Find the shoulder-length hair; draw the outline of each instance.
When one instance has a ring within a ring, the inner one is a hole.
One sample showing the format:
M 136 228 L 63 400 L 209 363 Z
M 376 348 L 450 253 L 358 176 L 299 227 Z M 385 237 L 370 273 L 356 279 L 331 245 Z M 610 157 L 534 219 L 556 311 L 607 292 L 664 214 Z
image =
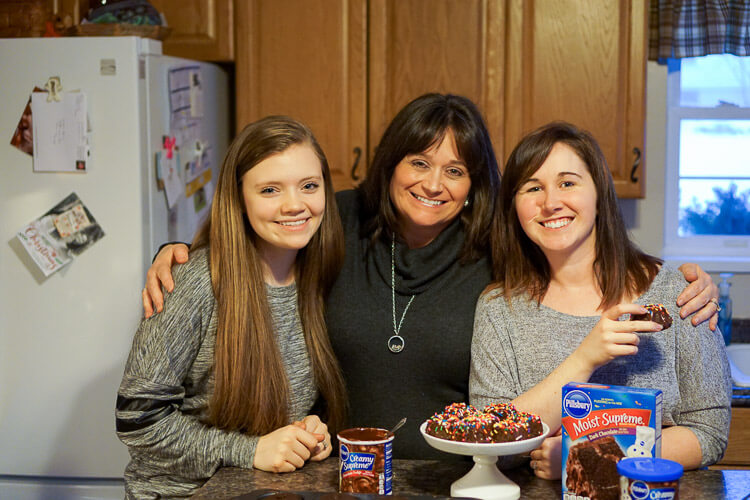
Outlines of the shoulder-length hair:
M 625 295 L 638 295 L 646 291 L 658 272 L 661 260 L 640 251 L 630 240 L 618 205 L 612 177 L 601 149 L 591 134 L 565 122 L 552 122 L 526 135 L 512 151 L 503 173 L 503 181 L 498 199 L 498 213 L 492 229 L 493 283 L 489 288 L 500 288 L 507 299 L 525 292 L 540 302 L 548 289 L 551 276 L 549 264 L 543 252 L 524 232 L 519 221 L 515 205 L 515 196 L 524 183 L 542 166 L 555 144 L 562 143 L 571 148 L 584 162 L 594 182 L 597 196 L 595 230 L 595 273 L 602 295 L 600 308 L 605 309 L 619 303 Z
M 246 126 L 229 147 L 220 171 L 209 218 L 195 237 L 193 250 L 208 245 L 212 285 L 218 305 L 218 322 L 215 353 L 215 386 L 209 406 L 208 422 L 222 429 L 240 430 L 255 435 L 262 435 L 288 424 L 289 384 L 277 344 L 264 282 L 260 255 L 254 242 L 257 237 L 246 216 L 241 181 L 243 175 L 262 161 L 295 145 L 304 145 L 312 148 L 320 161 L 323 175 L 326 207 L 320 227 L 306 247 L 297 253 L 295 268 L 299 313 L 316 384 L 327 405 L 329 426 L 336 429 L 345 417 L 344 382 L 328 336 L 324 318 L 324 300 L 339 271 L 344 252 L 343 232 L 335 200 L 327 159 L 312 133 L 305 125 L 285 116 L 270 116 Z
M 488 131 L 481 114 L 472 101 L 465 97 L 432 93 L 423 95 L 415 99 L 402 108 L 387 128 L 375 150 L 373 160 L 364 180 L 359 187 L 363 202 L 363 233 L 372 236 L 372 241 L 382 237 L 390 239 L 393 233 L 399 233 L 399 219 L 390 196 L 390 184 L 395 168 L 407 155 L 421 153 L 435 145 L 440 144 L 449 130 L 453 133 L 460 158 L 467 166 L 471 181 L 471 188 L 468 206 L 461 211 L 461 219 L 466 235 L 461 255 L 464 260 L 475 260 L 487 254 L 490 228 L 494 210 L 496 194 L 500 183 L 500 173 Z

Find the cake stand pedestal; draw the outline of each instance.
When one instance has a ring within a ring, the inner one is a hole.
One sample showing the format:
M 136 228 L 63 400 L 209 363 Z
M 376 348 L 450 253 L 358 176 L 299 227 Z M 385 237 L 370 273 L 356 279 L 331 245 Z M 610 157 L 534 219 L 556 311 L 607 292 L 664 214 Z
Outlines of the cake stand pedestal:
M 533 438 L 514 442 L 502 443 L 467 443 L 440 439 L 426 433 L 426 421 L 420 427 L 420 431 L 428 444 L 436 449 L 450 453 L 472 456 L 475 463 L 472 469 L 464 476 L 452 483 L 451 490 L 451 497 L 471 497 L 486 500 L 516 500 L 520 498 L 520 487 L 509 479 L 497 468 L 496 464 L 498 456 L 514 455 L 528 452 L 540 446 L 542 442 L 549 432 L 549 427 L 543 423 L 543 431 L 541 435 Z

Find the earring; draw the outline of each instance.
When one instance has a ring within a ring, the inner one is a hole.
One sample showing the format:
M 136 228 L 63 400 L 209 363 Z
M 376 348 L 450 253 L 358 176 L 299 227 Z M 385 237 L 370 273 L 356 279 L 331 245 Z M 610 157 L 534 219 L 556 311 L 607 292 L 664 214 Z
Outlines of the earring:
M 465 199 L 464 203 L 464 207 L 467 207 L 469 204 L 469 199 L 467 199 L 469 198 Z

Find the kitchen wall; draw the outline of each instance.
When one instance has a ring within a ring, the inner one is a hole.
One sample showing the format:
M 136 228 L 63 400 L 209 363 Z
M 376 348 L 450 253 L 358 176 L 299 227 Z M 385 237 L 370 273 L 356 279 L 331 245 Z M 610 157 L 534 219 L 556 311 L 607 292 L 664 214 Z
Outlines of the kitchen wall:
M 667 68 L 649 60 L 647 68 L 647 103 L 645 159 L 646 167 L 646 198 L 641 200 L 629 199 L 621 201 L 621 207 L 632 236 L 643 250 L 654 255 L 661 255 L 663 243 L 664 195 L 665 184 L 666 104 Z M 732 279 L 731 296 L 733 300 L 733 318 L 750 318 L 750 274 L 736 274 Z M 718 274 L 712 274 L 715 282 L 719 282 Z

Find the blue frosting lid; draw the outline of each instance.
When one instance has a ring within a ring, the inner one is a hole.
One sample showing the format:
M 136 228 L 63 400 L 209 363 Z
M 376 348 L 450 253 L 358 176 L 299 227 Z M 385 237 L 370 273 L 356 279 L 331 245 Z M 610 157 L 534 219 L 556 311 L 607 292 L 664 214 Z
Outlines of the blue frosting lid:
M 633 479 L 637 479 L 649 482 L 661 482 L 677 480 L 683 475 L 683 466 L 675 461 L 659 458 L 639 458 L 623 458 L 617 464 L 617 469 L 620 475 Z

